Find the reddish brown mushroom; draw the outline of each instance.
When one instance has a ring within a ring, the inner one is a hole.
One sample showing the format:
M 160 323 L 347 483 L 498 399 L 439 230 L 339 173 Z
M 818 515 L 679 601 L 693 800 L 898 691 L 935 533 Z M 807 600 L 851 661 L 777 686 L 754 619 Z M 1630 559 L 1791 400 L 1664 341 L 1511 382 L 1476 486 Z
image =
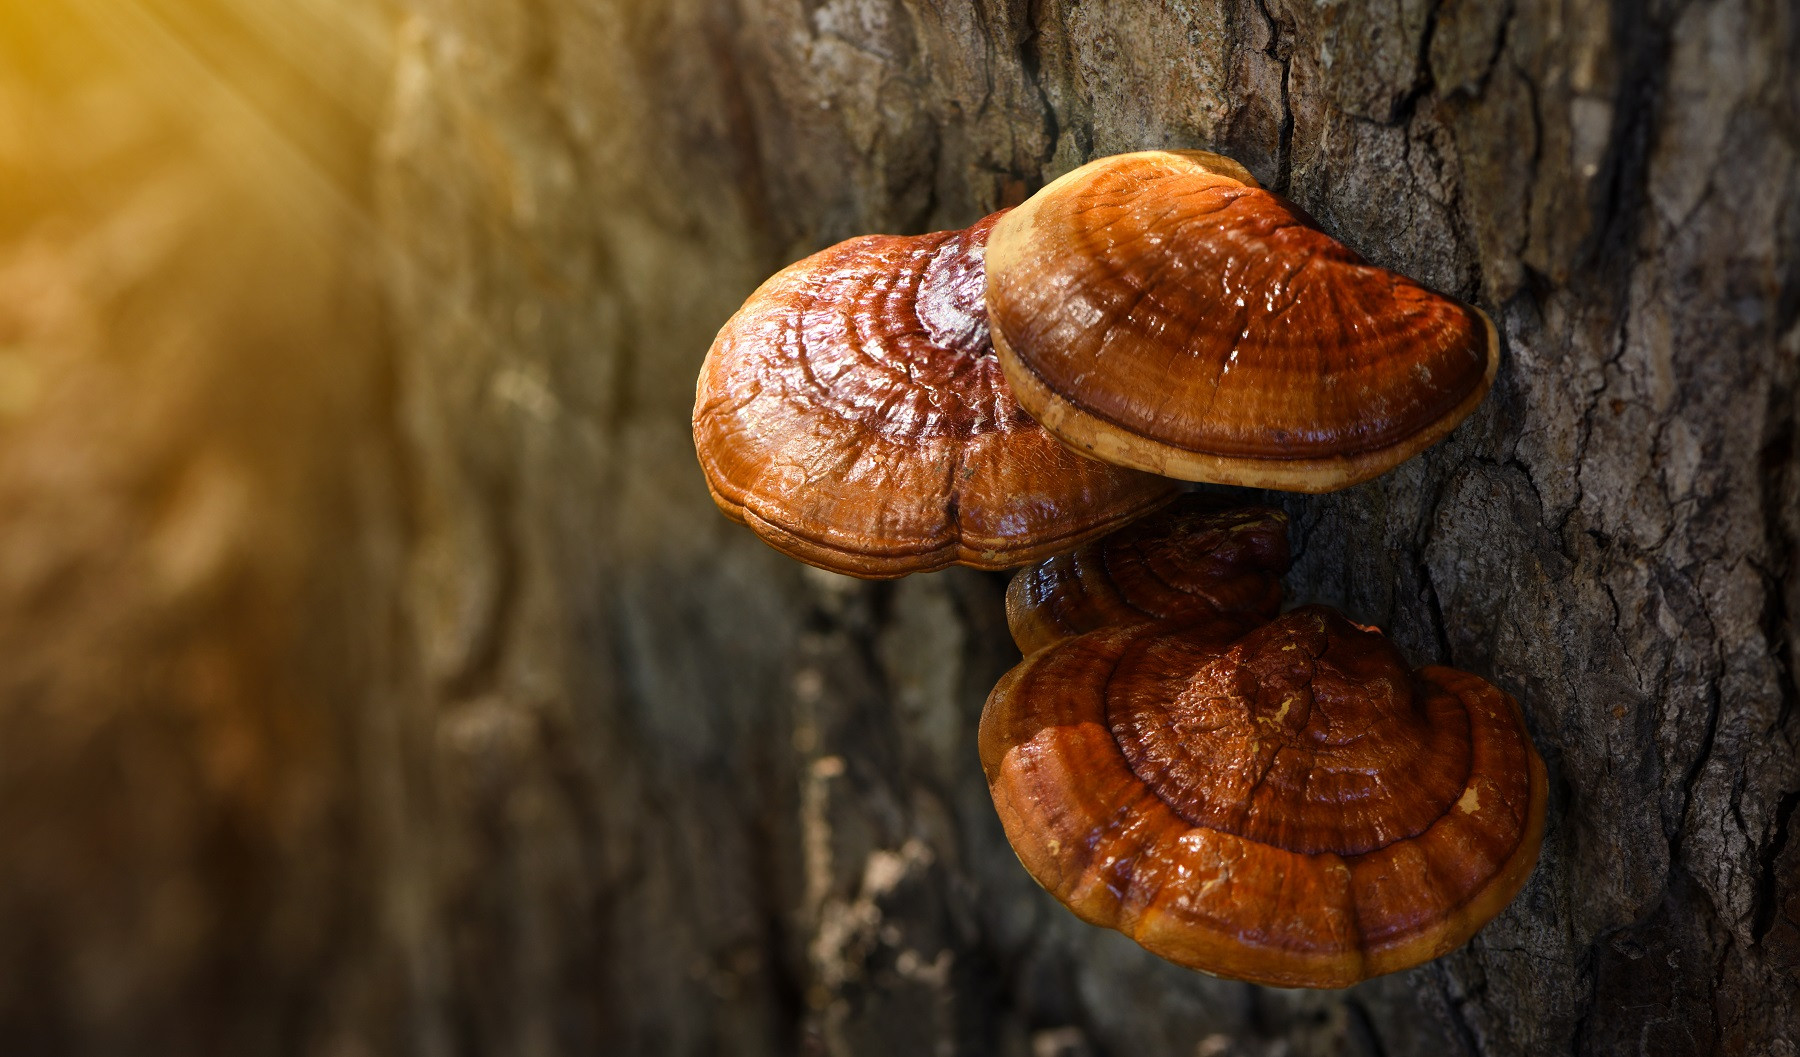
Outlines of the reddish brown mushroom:
M 980 751 L 998 812 L 1021 862 L 1044 887 L 1089 922 L 1121 930 L 1161 957 L 1218 975 L 1281 986 L 1337 987 L 1418 964 L 1458 946 L 1511 901 L 1532 871 L 1542 839 L 1546 778 L 1513 699 L 1474 675 L 1439 667 L 1410 672 L 1387 640 L 1322 607 L 1304 607 L 1233 641 L 1165 624 L 1109 627 L 1058 643 L 1027 658 L 996 686 L 981 720 Z
M 1202 152 L 1154 151 L 1099 159 L 1053 182 L 997 224 L 987 250 L 989 312 L 995 347 L 1020 404 L 1066 443 L 1110 462 L 1184 479 L 1312 492 L 1336 489 L 1374 477 L 1440 439 L 1477 406 L 1488 390 L 1498 363 L 1498 336 L 1484 313 L 1372 264 L 1323 233 L 1300 209 L 1261 188 L 1234 161 Z
M 1218 617 L 1238 620 L 1243 631 L 1276 617 L 1282 601 L 1281 579 L 1289 564 L 1286 514 L 1268 507 L 1236 507 L 1210 497 L 1190 494 L 1160 511 L 1069 554 L 1052 557 L 1018 572 L 1009 585 L 1006 602 L 1009 627 L 1019 648 L 1027 654 L 1062 639 L 1108 625 Z
M 1157 507 L 1174 495 L 1174 482 L 1084 458 L 1065 449 L 1015 403 L 992 352 L 984 305 L 983 247 L 999 213 L 967 229 L 908 237 L 866 235 L 805 258 L 769 279 L 722 328 L 700 372 L 692 427 L 700 462 L 718 507 L 794 558 L 828 569 L 865 577 L 892 577 L 961 563 L 991 569 L 1012 567 L 1076 547 Z

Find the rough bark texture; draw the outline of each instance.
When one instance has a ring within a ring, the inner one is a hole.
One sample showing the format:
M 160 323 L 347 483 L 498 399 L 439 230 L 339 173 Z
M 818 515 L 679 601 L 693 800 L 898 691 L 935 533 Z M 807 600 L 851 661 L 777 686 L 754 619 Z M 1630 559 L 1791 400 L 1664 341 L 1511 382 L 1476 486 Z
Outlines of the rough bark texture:
M 242 329 L 192 334 L 154 288 L 131 301 L 187 348 L 171 406 L 136 407 L 132 371 L 159 371 L 151 352 L 67 367 L 81 381 L 13 415 L 0 468 L 9 561 L 0 567 L 0 645 L 19 662 L 0 679 L 0 825 L 15 838 L 0 868 L 0 1028 L 55 1052 L 806 1054 L 1779 1054 L 1800 1053 L 1800 718 L 1795 709 L 1800 620 L 1800 16 L 1786 0 L 1642 5 L 1592 0 L 1143 3 L 1054 0 L 411 0 L 400 12 L 375 164 L 379 239 L 331 213 L 305 224 L 259 201 L 240 215 L 278 215 L 281 238 L 256 242 L 237 224 L 207 243 L 230 275 L 308 275 Z M 1003 577 L 959 570 L 872 586 L 786 561 L 711 508 L 688 438 L 693 380 L 712 333 L 755 284 L 785 262 L 848 235 L 962 226 L 1097 154 L 1170 144 L 1228 152 L 1373 260 L 1484 305 L 1507 345 L 1494 395 L 1450 440 L 1382 479 L 1333 496 L 1279 498 L 1295 521 L 1290 593 L 1387 628 L 1414 663 L 1455 663 L 1516 694 L 1552 774 L 1543 862 L 1517 902 L 1461 952 L 1337 994 L 1266 990 L 1191 974 L 1076 921 L 1032 885 L 1001 838 L 974 754 L 974 727 L 985 693 L 1017 657 L 1003 626 Z M 336 300 L 352 250 L 382 264 L 389 339 Z M 57 256 L 110 317 L 123 294 L 99 249 Z M 29 314 L 11 330 L 101 351 L 128 341 Z M 141 276 L 179 275 L 170 262 L 137 260 Z M 269 256 L 321 238 L 322 257 Z

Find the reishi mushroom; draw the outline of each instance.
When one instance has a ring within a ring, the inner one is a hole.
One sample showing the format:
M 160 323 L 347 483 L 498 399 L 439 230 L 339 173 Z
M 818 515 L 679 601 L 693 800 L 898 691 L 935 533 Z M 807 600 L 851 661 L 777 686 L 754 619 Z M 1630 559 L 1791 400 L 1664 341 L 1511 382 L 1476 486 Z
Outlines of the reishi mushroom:
M 962 563 L 990 570 L 1028 564 L 1007 589 L 1008 624 L 1025 657 L 992 691 L 980 721 L 979 754 L 1007 837 L 1030 874 L 1086 921 L 1123 931 L 1152 952 L 1193 969 L 1276 986 L 1338 987 L 1421 963 L 1461 944 L 1516 896 L 1535 864 L 1544 828 L 1546 776 L 1515 701 L 1477 676 L 1438 666 L 1412 671 L 1384 637 L 1318 605 L 1279 615 L 1288 556 L 1284 513 L 1192 495 L 1147 518 L 1177 494 L 1170 478 L 1326 492 L 1373 477 L 1443 437 L 1485 397 L 1498 363 L 1497 333 L 1484 313 L 1364 261 L 1230 159 L 1200 151 L 1158 151 L 1100 159 L 963 231 L 848 239 L 771 277 L 718 333 L 698 380 L 692 429 L 709 489 L 721 509 L 794 558 L 834 571 L 880 579 Z
M 1006 600 L 1009 629 L 1022 652 L 1029 654 L 1056 641 L 1107 625 L 1216 617 L 1238 619 L 1245 631 L 1278 615 L 1282 599 L 1281 578 L 1289 566 L 1286 514 L 1273 508 L 1229 505 L 1208 496 L 1192 494 L 1104 538 L 1018 571 L 1009 584 Z
M 1153 510 L 1176 494 L 1173 481 L 1087 459 L 1068 450 L 1018 406 L 992 353 L 985 310 L 983 250 L 999 212 L 964 230 L 913 236 L 863 236 L 835 245 L 786 268 L 764 283 L 719 332 L 699 375 L 692 429 L 707 484 L 719 507 L 779 549 L 807 563 L 864 578 L 888 578 L 962 563 L 986 569 L 1009 568 L 1069 550 Z
M 1387 640 L 1323 607 L 1308 605 L 1234 639 L 1218 635 L 1216 623 L 1111 626 L 1061 641 L 1026 658 L 994 689 L 982 716 L 978 745 L 997 811 L 1023 865 L 1045 888 L 1090 923 L 1120 930 L 1163 958 L 1213 974 L 1278 986 L 1337 987 L 1418 964 L 1457 947 L 1513 899 L 1536 864 L 1548 783 L 1512 698 L 1474 675 L 1436 666 L 1411 672 Z
M 987 248 L 988 305 L 993 344 L 1019 403 L 1068 445 L 1110 462 L 1182 479 L 1310 492 L 1341 488 L 1376 476 L 1440 439 L 1477 406 L 1490 386 L 1498 363 L 1498 336 L 1485 313 L 1366 261 L 1327 235 L 1301 209 L 1265 190 L 1232 160 L 1202 151 L 1153 151 L 1101 158 L 1049 184 L 996 224 Z

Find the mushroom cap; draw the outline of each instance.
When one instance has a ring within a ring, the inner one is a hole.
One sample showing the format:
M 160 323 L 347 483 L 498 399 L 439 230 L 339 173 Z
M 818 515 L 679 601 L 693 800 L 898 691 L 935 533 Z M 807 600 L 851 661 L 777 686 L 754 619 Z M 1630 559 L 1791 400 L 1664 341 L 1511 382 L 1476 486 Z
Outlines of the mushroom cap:
M 983 248 L 998 213 L 965 230 L 914 236 L 864 236 L 825 249 L 783 270 L 764 283 L 720 331 L 699 374 L 693 423 L 696 449 L 717 506 L 783 552 L 821 568 L 868 578 L 888 578 L 962 563 L 988 569 L 1009 568 L 1069 549 L 1126 523 L 1172 498 L 1175 483 L 1071 453 L 1018 406 L 991 351 L 984 302 Z
M 1056 180 L 1000 221 L 987 249 L 989 313 L 995 346 L 1017 399 L 1065 443 L 1110 462 L 1189 480 L 1312 492 L 1335 490 L 1374 477 L 1442 438 L 1481 402 L 1498 366 L 1498 337 L 1486 314 L 1363 259 L 1321 231 L 1306 213 L 1205 152 L 1153 151 L 1099 159 Z
M 1410 672 L 1387 640 L 1321 606 L 1295 610 L 1233 641 L 1206 624 L 1184 628 L 1153 624 L 1103 628 L 1038 651 L 1006 675 L 990 697 L 980 724 L 980 752 L 997 810 L 1019 859 L 1038 882 L 1088 922 L 1120 930 L 1163 958 L 1218 975 L 1278 986 L 1338 987 L 1421 963 L 1457 947 L 1510 902 L 1530 875 L 1541 843 L 1548 783 L 1512 698 L 1474 675 L 1438 666 Z
M 1276 617 L 1282 602 L 1281 579 L 1290 562 L 1285 513 L 1261 506 L 1233 506 L 1209 496 L 1189 494 L 1167 507 L 1095 542 L 1020 570 L 1009 584 L 1006 599 L 1009 628 L 1021 651 L 1028 654 L 1060 640 L 1108 625 L 1210 618 L 1239 618 L 1243 631 Z

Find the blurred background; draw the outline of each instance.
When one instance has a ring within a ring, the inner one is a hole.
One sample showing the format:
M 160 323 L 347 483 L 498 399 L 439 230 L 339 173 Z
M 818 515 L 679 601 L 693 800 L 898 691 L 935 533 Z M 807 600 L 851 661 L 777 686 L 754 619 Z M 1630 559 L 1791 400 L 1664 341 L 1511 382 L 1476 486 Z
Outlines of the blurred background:
M 1786 0 L 1407 0 L 1388 6 L 1265 0 L 1156 4 L 1066 0 L 0 0 L 0 1052 L 11 1054 L 1171 1055 L 1757 1053 L 1800 1052 L 1800 712 L 1795 711 L 1800 519 L 1800 19 Z M 1329 497 L 1274 497 L 1294 518 L 1292 594 L 1385 627 L 1415 663 L 1456 663 L 1518 695 L 1553 778 L 1544 861 L 1518 902 L 1459 953 L 1334 994 L 1267 990 L 1181 971 L 1064 913 L 1019 869 L 994 819 L 973 747 L 981 701 L 1017 656 L 1003 625 L 1004 577 L 959 570 L 870 585 L 799 567 L 711 508 L 688 439 L 694 374 L 717 326 L 773 269 L 844 236 L 962 226 L 1096 155 L 1166 145 L 1226 151 L 1372 259 L 1483 305 L 1508 345 L 1493 397 L 1444 444 L 1382 479 Z
M 380 846 L 359 805 L 384 778 L 367 749 L 395 624 L 392 587 L 402 504 L 393 459 L 392 365 L 380 327 L 370 157 L 388 78 L 391 14 L 353 3 L 7 1 L 0 5 L 0 676 L 0 1050 L 13 1053 L 349 1052 L 396 1052 L 366 1031 L 374 1016 L 391 1017 L 402 978 L 380 936 L 382 885 L 368 864 Z

